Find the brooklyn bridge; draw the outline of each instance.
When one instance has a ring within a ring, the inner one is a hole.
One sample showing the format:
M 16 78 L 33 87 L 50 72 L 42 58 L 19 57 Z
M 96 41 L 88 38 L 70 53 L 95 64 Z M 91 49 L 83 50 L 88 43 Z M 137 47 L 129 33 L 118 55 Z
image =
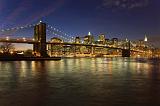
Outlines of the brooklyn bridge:
M 41 21 L 37 24 L 33 24 L 20 27 L 13 28 L 7 29 L 2 29 L 0 32 L 2 35 L 0 38 L 0 42 L 3 43 L 14 43 L 18 45 L 23 44 L 29 44 L 33 45 L 33 52 L 34 56 L 45 57 L 59 55 L 59 56 L 66 55 L 70 55 L 72 54 L 73 56 L 84 55 L 94 56 L 97 55 L 108 55 L 112 54 L 117 55 L 124 57 L 137 56 L 144 54 L 142 55 L 152 55 L 152 53 L 153 47 L 149 44 L 147 43 L 147 39 L 146 37 L 144 41 L 133 42 L 135 41 L 127 40 L 127 39 L 119 41 L 118 38 L 114 38 L 110 41 L 107 39 L 105 39 L 105 35 L 100 35 L 98 40 L 94 42 L 94 38 L 90 33 L 84 37 L 82 37 L 85 40 L 81 41 L 81 37 L 76 37 L 76 38 L 65 33 L 59 30 L 52 26 Z M 34 31 L 33 35 L 28 38 L 24 37 L 18 38 L 16 36 L 12 36 L 12 34 L 11 33 L 9 37 L 6 33 L 9 32 L 15 32 L 21 30 L 28 29 L 26 28 L 30 28 Z M 47 38 L 49 32 L 53 38 L 52 37 L 50 41 Z

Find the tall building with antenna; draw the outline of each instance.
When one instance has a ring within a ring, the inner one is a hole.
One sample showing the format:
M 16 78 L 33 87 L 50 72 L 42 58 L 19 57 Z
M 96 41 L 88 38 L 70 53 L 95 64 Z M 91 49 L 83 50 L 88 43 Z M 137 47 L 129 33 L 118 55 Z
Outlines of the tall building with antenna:
M 147 42 L 148 40 L 147 36 L 145 35 L 144 41 Z
M 84 44 L 92 44 L 94 42 L 94 38 L 92 34 L 91 33 L 90 31 L 88 34 L 88 36 L 87 34 L 84 38 Z

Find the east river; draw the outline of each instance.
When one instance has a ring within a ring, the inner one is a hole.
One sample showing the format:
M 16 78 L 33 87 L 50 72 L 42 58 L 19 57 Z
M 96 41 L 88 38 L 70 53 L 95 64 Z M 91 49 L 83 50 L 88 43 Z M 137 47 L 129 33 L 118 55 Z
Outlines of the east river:
M 0 106 L 160 106 L 160 60 L 141 59 L 127 58 L 81 58 L 75 59 L 63 59 L 59 61 L 10 61 L 6 61 L 0 62 Z

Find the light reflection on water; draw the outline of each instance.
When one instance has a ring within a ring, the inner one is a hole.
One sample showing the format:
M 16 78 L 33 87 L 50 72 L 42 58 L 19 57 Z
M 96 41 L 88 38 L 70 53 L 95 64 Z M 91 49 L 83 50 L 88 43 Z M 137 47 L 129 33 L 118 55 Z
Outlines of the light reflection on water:
M 123 58 L 81 58 L 79 59 L 64 59 L 60 61 L 46 61 L 42 62 L 34 61 L 31 62 L 27 61 L 3 62 L 0 62 L 0 104 L 3 106 L 40 106 L 77 106 L 99 106 L 122 105 L 132 106 L 139 105 L 139 106 L 146 105 L 160 105 L 160 70 L 160 61 L 143 59 Z

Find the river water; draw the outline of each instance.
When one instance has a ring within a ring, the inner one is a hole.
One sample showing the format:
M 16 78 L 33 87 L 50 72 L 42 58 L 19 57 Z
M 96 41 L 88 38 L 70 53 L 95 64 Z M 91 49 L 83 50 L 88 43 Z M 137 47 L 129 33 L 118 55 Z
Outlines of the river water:
M 141 59 L 127 58 L 81 58 L 77 59 L 63 59 L 60 61 L 18 61 L 0 62 L 0 106 L 143 106 L 160 106 L 160 61 L 158 60 Z

